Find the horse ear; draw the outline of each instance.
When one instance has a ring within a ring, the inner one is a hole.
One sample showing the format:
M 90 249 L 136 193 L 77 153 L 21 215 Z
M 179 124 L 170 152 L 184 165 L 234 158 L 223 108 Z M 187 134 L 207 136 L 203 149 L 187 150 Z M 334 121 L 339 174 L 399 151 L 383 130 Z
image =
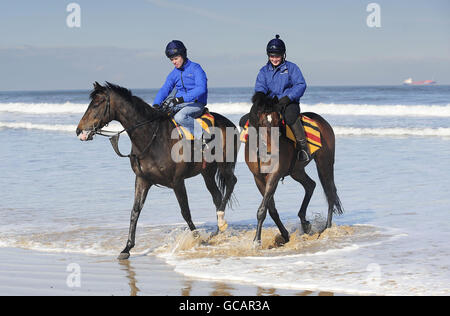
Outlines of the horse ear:
M 257 126 L 258 118 L 257 114 L 258 110 L 258 106 L 255 104 L 253 104 L 250 111 L 249 116 L 249 124 L 254 127 L 256 127 Z
M 263 92 L 257 92 L 253 95 L 252 99 L 252 103 L 258 107 L 264 103 L 267 97 Z
M 99 90 L 103 88 L 97 81 L 93 84 L 95 90 Z

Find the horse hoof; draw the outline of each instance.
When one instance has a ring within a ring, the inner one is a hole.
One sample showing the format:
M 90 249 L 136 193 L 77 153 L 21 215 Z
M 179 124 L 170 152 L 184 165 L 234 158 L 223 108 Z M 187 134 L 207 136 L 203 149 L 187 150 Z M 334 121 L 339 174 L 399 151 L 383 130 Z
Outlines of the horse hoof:
M 197 239 L 200 238 L 200 234 L 197 230 L 193 230 L 195 231 L 192 231 L 192 236 L 195 238 L 193 239 Z
M 302 227 L 305 234 L 309 234 L 311 232 L 312 226 L 308 220 L 307 222 L 303 223 L 302 222 Z
M 220 226 L 218 226 L 218 228 L 220 232 L 224 232 L 226 231 L 228 227 L 228 223 L 226 221 Z
M 215 214 L 217 214 L 217 217 L 218 227 L 221 232 L 223 232 L 227 229 L 228 225 L 227 221 L 224 218 L 224 214 L 226 214 L 222 211 L 219 211 Z
M 260 240 L 254 240 L 253 243 L 253 249 L 257 250 L 261 250 L 262 248 L 262 244 Z
M 130 256 L 130 254 L 128 253 L 120 253 L 120 254 L 117 259 L 120 260 L 127 260 Z
M 287 243 L 289 242 L 289 236 L 283 236 L 279 234 L 275 236 L 275 242 L 274 240 L 275 246 L 279 247 L 283 246 Z

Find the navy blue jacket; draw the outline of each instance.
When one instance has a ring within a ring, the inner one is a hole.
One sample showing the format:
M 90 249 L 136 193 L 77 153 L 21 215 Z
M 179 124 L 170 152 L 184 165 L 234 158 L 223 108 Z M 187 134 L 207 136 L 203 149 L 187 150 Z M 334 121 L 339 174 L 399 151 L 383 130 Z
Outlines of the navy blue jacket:
M 255 88 L 255 92 L 262 92 L 266 94 L 269 92 L 269 97 L 277 97 L 280 99 L 285 96 L 288 96 L 291 101 L 298 102 L 305 92 L 307 86 L 300 69 L 297 65 L 289 61 L 285 61 L 275 69 L 269 61 L 266 65 L 261 68 L 256 80 Z
M 185 103 L 196 101 L 203 104 L 207 105 L 207 78 L 205 73 L 199 64 L 193 62 L 188 59 L 182 68 L 179 69 L 175 68 L 172 71 L 167 77 L 165 82 L 155 97 L 154 104 L 160 104 L 167 98 L 175 87 L 177 90 L 176 97 L 183 97 Z

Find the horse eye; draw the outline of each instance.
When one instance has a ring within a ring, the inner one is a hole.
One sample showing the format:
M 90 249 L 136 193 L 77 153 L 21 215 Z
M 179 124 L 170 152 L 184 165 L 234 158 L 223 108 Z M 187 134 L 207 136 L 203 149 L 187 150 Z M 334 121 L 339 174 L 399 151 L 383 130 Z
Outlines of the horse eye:
M 93 103 L 93 107 L 97 107 L 101 104 L 107 99 L 104 98 L 102 99 L 97 102 L 95 102 Z

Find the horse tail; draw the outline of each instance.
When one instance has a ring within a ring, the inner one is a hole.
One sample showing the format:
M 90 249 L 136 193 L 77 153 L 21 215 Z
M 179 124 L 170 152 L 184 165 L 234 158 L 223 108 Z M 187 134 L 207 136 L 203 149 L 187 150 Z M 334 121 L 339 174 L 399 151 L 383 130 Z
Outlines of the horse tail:
M 224 161 L 219 163 L 216 173 L 216 183 L 223 197 L 222 207 L 224 210 L 227 205 L 231 208 L 238 202 L 234 194 L 234 187 L 237 181 L 237 179 L 234 174 L 238 151 L 240 146 L 239 136 L 239 132 L 234 123 L 227 118 L 217 113 L 211 113 L 215 119 L 215 125 L 221 128 L 225 128 L 224 141 L 226 141 L 228 136 L 225 134 L 231 130 L 226 128 L 232 128 L 234 132 L 232 144 L 227 144 L 224 147 Z M 226 161 L 226 152 L 232 149 L 228 146 L 231 146 L 233 150 L 233 161 Z
M 223 206 L 224 210 L 228 205 L 232 210 L 234 207 L 238 202 L 233 191 L 231 191 L 227 192 L 227 185 L 229 187 L 231 182 L 231 186 L 234 187 L 235 182 L 236 184 L 236 179 L 234 175 L 234 167 L 229 166 L 232 168 L 233 173 L 231 173 L 227 172 L 226 174 L 223 173 L 220 168 L 217 169 L 216 176 L 216 182 L 219 189 L 219 190 L 224 198 L 222 204 L 223 202 Z M 231 189 L 229 188 L 228 188 L 229 191 Z
M 226 181 L 225 177 L 221 172 L 219 168 L 218 168 L 216 172 L 216 180 L 217 188 L 218 186 L 220 193 L 221 191 L 222 196 L 224 196 L 226 192 Z
M 334 182 L 333 169 L 333 164 L 327 168 L 329 170 L 324 170 L 323 166 L 316 165 L 318 172 L 320 181 L 324 190 L 330 210 L 335 214 L 342 215 L 344 211 L 344 209 L 337 193 L 337 190 Z

